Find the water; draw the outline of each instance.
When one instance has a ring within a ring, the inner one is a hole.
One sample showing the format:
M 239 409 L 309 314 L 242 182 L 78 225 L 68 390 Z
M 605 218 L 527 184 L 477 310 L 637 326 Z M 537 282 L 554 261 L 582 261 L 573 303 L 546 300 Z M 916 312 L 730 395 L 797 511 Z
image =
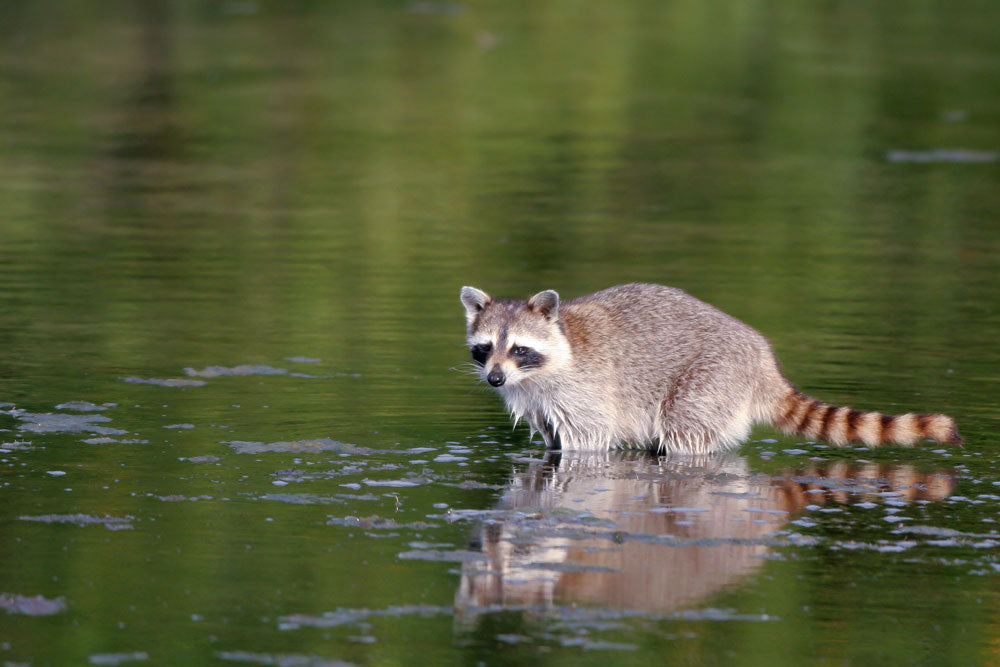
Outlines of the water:
M 1000 496 L 996 452 L 1000 259 L 997 7 L 971 0 L 939 6 L 847 3 L 781 7 L 690 2 L 265 4 L 261 3 L 6 3 L 0 18 L 0 660 L 36 664 L 222 663 L 297 664 L 598 662 L 787 663 L 989 663 L 997 638 Z M 626 453 L 549 458 L 506 418 L 498 399 L 465 374 L 460 285 L 520 298 L 551 287 L 567 298 L 636 279 L 680 286 L 767 334 L 793 383 L 828 402 L 888 411 L 942 411 L 956 416 L 966 448 L 834 449 L 760 428 L 732 457 L 673 461 Z

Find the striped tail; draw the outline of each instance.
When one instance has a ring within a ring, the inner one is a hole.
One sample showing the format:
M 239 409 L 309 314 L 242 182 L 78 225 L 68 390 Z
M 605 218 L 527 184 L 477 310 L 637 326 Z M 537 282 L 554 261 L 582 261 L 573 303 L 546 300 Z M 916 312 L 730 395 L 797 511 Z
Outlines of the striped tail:
M 863 412 L 850 408 L 827 405 L 790 387 L 789 393 L 778 403 L 772 423 L 787 433 L 801 434 L 810 438 L 819 438 L 837 445 L 845 445 L 852 442 L 860 442 L 870 446 L 892 443 L 909 446 L 923 439 L 928 439 L 961 447 L 963 442 L 951 417 L 941 414 L 920 414 L 886 415 L 876 412 Z

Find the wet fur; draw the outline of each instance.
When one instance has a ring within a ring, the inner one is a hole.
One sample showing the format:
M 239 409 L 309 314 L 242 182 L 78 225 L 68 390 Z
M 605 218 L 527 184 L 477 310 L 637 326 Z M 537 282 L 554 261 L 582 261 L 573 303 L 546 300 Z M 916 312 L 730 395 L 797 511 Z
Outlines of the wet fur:
M 542 291 L 527 301 L 497 300 L 476 288 L 464 287 L 460 295 L 467 315 L 467 341 L 470 346 L 490 344 L 491 350 L 479 368 L 482 379 L 496 371 L 506 379 L 497 389 L 515 420 L 525 419 L 533 430 L 541 433 L 548 448 L 603 449 L 613 446 L 641 446 L 668 452 L 705 453 L 734 447 L 746 439 L 754 422 L 770 423 L 786 431 L 841 444 L 856 442 L 875 445 L 891 442 L 909 446 L 924 437 L 957 445 L 962 442 L 951 418 L 940 414 L 888 416 L 827 405 L 798 392 L 782 375 L 770 345 L 756 330 L 676 288 L 645 284 L 629 284 L 561 303 L 553 290 Z M 516 346 L 526 347 L 535 355 L 530 365 L 511 353 Z

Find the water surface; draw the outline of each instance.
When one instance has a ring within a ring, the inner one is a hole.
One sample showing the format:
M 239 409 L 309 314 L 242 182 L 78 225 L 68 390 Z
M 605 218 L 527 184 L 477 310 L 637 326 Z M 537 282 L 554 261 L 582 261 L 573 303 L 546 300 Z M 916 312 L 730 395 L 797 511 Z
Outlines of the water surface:
M 0 651 L 2 661 L 35 664 L 221 663 L 300 664 L 599 662 L 788 663 L 990 663 L 997 643 L 1000 496 L 997 454 L 1000 303 L 998 12 L 993 3 L 964 0 L 944 6 L 847 3 L 784 6 L 635 2 L 269 4 L 249 2 L 6 3 L 0 9 Z M 552 287 L 566 299 L 631 280 L 676 285 L 749 323 L 770 338 L 790 381 L 828 402 L 889 412 L 940 411 L 954 415 L 967 444 L 963 451 L 928 443 L 912 449 L 831 448 L 760 428 L 732 455 L 693 460 L 618 453 L 549 457 L 504 415 L 500 401 L 466 374 L 460 285 L 519 298 Z

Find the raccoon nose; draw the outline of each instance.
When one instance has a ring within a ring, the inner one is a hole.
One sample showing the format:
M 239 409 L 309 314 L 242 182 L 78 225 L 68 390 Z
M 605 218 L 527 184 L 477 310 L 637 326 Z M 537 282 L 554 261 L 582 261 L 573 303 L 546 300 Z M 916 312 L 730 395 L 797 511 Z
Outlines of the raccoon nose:
M 504 374 L 499 367 L 495 367 L 487 376 L 487 380 L 492 386 L 497 387 L 502 386 L 505 382 L 506 379 Z

